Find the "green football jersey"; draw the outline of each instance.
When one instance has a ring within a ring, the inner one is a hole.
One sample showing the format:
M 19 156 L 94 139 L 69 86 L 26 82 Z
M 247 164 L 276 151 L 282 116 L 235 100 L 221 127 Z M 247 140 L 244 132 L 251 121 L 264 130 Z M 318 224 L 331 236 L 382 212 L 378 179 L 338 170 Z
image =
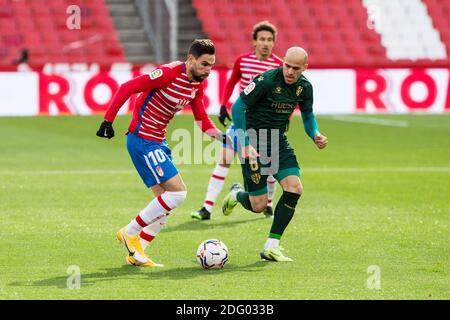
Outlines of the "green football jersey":
M 241 92 L 240 96 L 247 106 L 246 113 L 246 129 L 279 129 L 281 134 L 285 133 L 291 114 L 298 105 L 302 113 L 308 114 L 312 112 L 313 98 L 313 91 L 311 83 L 303 75 L 294 83 L 289 85 L 284 83 L 283 68 L 281 67 L 276 69 L 272 69 L 259 75 Z

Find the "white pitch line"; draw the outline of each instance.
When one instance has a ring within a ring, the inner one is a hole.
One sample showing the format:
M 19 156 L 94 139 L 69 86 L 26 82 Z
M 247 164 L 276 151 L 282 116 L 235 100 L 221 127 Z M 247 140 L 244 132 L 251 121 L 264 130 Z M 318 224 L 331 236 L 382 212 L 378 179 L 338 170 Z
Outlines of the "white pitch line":
M 376 118 L 359 117 L 349 116 L 334 116 L 330 118 L 337 121 L 360 123 L 387 126 L 405 127 L 409 127 L 409 123 L 408 121 L 400 120 L 392 120 Z
M 308 167 L 303 167 L 301 172 L 308 173 L 353 173 L 376 172 L 450 172 L 450 167 L 365 167 Z M 39 170 L 31 171 L 0 171 L 0 176 L 25 176 L 48 175 L 128 175 L 130 174 L 135 175 L 138 173 L 134 170 Z M 204 168 L 194 168 L 186 169 L 180 168 L 180 172 L 183 176 L 184 173 L 204 172 L 206 176 L 210 172 Z

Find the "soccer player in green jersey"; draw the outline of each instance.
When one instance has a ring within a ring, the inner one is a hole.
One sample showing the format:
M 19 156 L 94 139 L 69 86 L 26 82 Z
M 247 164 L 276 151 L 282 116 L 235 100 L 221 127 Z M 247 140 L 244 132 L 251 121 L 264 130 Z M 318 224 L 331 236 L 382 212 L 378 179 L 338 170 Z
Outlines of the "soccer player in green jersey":
M 272 226 L 263 250 L 260 254 L 261 258 L 271 261 L 293 261 L 282 253 L 279 243 L 284 231 L 292 218 L 303 189 L 300 177 L 300 169 L 294 151 L 287 140 L 285 133 L 289 118 L 297 106 L 299 106 L 305 130 L 308 135 L 321 150 L 327 146 L 328 139 L 319 132 L 317 123 L 313 111 L 313 94 L 312 85 L 302 74 L 306 69 L 308 56 L 305 50 L 299 47 L 292 47 L 287 50 L 282 67 L 264 72 L 246 87 L 232 107 L 233 120 L 238 131 L 238 138 L 245 190 L 238 184 L 234 184 L 230 193 L 225 197 L 222 209 L 225 215 L 229 215 L 238 203 L 248 210 L 258 213 L 262 212 L 267 206 L 267 175 L 272 174 L 282 187 L 283 193 L 276 206 Z

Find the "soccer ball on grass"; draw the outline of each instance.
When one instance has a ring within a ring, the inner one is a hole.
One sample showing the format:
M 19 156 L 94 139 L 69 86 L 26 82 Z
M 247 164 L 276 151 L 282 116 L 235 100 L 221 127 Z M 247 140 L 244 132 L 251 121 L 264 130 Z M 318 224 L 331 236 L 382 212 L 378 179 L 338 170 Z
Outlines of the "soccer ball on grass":
M 205 269 L 219 269 L 223 268 L 225 264 L 228 260 L 229 255 L 228 253 L 228 249 L 224 243 L 219 240 L 215 239 L 210 239 L 201 243 L 197 251 L 197 259 L 201 267 Z

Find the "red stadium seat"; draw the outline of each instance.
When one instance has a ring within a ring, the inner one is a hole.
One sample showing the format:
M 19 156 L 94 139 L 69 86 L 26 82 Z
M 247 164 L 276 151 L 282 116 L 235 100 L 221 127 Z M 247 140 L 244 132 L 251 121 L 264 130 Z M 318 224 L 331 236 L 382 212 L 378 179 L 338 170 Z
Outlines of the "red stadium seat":
M 222 41 L 217 51 L 217 62 L 230 66 L 245 47 L 251 49 L 249 38 L 245 33 L 250 33 L 253 25 L 262 20 L 268 20 L 277 26 L 279 32 L 275 49 L 276 53 L 283 53 L 289 46 L 300 45 L 306 48 L 310 53 L 311 65 L 330 66 L 369 66 L 374 63 L 396 66 L 396 62 L 387 59 L 385 49 L 382 45 L 380 35 L 373 30 L 367 28 L 367 12 L 360 1 L 336 0 L 316 0 L 312 1 L 294 0 L 263 0 L 259 1 L 241 0 L 223 0 L 219 1 L 193 0 L 193 4 L 197 11 L 197 16 L 203 21 L 203 31 L 212 38 Z M 428 11 L 433 19 L 433 23 L 440 32 L 441 39 L 446 43 L 447 54 L 450 54 L 450 2 L 439 0 L 422 0 L 428 7 Z M 406 65 L 403 61 L 397 65 Z
M 0 63 L 11 63 L 10 55 L 16 57 L 18 48 L 25 47 L 29 49 L 30 55 L 30 63 L 55 62 L 121 62 L 126 61 L 122 47 L 109 14 L 109 10 L 104 1 L 72 0 L 36 0 L 26 1 L 0 0 L 0 46 L 1 50 Z M 66 23 L 68 15 L 67 9 L 70 5 L 78 5 L 81 9 L 81 30 L 68 30 Z

